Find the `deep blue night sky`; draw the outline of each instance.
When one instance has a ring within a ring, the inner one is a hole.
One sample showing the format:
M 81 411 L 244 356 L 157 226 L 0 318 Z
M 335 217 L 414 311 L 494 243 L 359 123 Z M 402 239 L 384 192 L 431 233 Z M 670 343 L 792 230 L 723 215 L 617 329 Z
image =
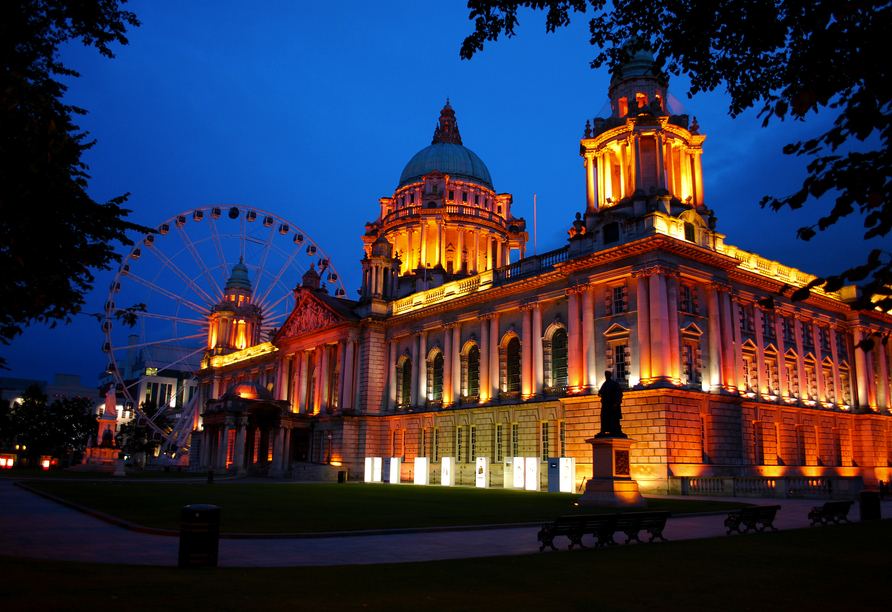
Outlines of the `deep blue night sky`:
M 561 247 L 576 212 L 584 210 L 585 173 L 578 151 L 586 120 L 597 115 L 606 101 L 609 73 L 588 67 L 595 51 L 588 43 L 587 18 L 577 15 L 572 26 L 546 36 L 543 14 L 523 13 L 517 37 L 491 43 L 471 61 L 459 60 L 460 44 L 473 27 L 462 0 L 435 2 L 248 3 L 228 1 L 154 2 L 139 0 L 125 4 L 144 24 L 128 34 L 130 45 L 116 49 L 113 61 L 77 44 L 63 50 L 62 60 L 84 76 L 70 81 L 67 101 L 90 111 L 79 122 L 98 142 L 86 157 L 91 173 L 90 194 L 99 202 L 130 191 L 131 220 L 151 226 L 199 206 L 231 204 L 268 210 L 298 226 L 330 254 L 352 298 L 359 285 L 363 225 L 378 217 L 378 198 L 392 195 L 404 165 L 419 150 L 429 145 L 439 112 L 449 96 L 464 143 L 487 163 L 497 191 L 514 194 L 514 215 L 526 217 L 532 238 L 534 193 L 538 196 L 538 252 Z M 759 209 L 762 195 L 785 195 L 800 187 L 806 161 L 781 155 L 782 145 L 825 131 L 833 117 L 827 111 L 800 123 L 775 121 L 765 130 L 752 110 L 733 120 L 727 115 L 728 97 L 720 91 L 687 99 L 684 78 L 671 80 L 669 89 L 696 118 L 705 140 L 703 162 L 706 204 L 714 209 L 727 243 L 815 274 L 829 274 L 854 264 L 883 242 L 862 243 L 861 218 L 856 216 L 808 244 L 795 240 L 795 228 L 815 222 L 821 205 L 779 214 Z M 106 361 L 98 322 L 80 315 L 73 324 L 52 330 L 36 325 L 2 351 L 12 370 L 3 375 L 51 380 L 54 373 L 81 374 L 83 383 L 92 386 Z M 88 311 L 101 311 L 112 274 L 98 274 L 95 292 L 88 297 Z

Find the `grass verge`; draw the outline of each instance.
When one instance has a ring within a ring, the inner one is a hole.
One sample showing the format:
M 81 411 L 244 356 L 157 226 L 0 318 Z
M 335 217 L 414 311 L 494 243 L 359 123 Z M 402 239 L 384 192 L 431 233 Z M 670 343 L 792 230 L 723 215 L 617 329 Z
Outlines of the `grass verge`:
M 222 507 L 221 532 L 290 533 L 516 523 L 550 520 L 564 514 L 616 511 L 573 506 L 579 494 L 538 493 L 493 489 L 347 484 L 253 484 L 56 482 L 28 482 L 31 487 L 131 522 L 150 527 L 166 529 L 179 529 L 181 507 L 192 504 L 212 504 Z M 731 510 L 747 505 L 741 502 L 682 500 L 655 497 L 648 500 L 648 510 L 667 510 L 677 513 Z
M 888 610 L 892 591 L 887 573 L 892 564 L 892 520 L 750 535 L 526 555 L 401 564 L 332 567 L 187 569 L 135 566 L 113 566 L 0 557 L 0 600 L 9 611 L 83 610 L 100 611 L 183 610 L 379 610 L 394 612 L 405 610 L 488 611 L 596 610 L 603 612 L 622 610 L 746 611 L 805 610 L 812 612 L 847 610 Z

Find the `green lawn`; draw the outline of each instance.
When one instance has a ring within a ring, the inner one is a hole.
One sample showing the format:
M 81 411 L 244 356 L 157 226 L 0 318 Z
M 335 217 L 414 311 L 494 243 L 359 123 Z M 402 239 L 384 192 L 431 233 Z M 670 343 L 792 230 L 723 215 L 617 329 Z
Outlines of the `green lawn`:
M 225 532 L 310 532 L 526 522 L 550 520 L 562 514 L 589 513 L 598 510 L 574 506 L 579 494 L 537 493 L 496 489 L 452 488 L 435 486 L 350 484 L 222 484 L 188 483 L 54 482 L 28 482 L 31 487 L 135 523 L 158 528 L 179 529 L 181 507 L 192 504 L 212 504 L 222 507 L 221 530 Z M 668 510 L 677 513 L 735 509 L 748 504 L 737 501 L 705 501 L 649 498 L 649 510 Z
M 34 479 L 46 480 L 50 479 L 77 480 L 98 480 L 119 481 L 122 477 L 115 477 L 111 473 L 97 472 L 83 472 L 58 469 L 45 470 L 39 469 L 17 469 L 0 471 L 0 477 L 17 480 Z M 148 480 L 161 479 L 181 479 L 203 481 L 207 478 L 206 474 L 201 473 L 152 470 L 132 471 L 128 470 L 125 478 L 130 479 Z
M 487 611 L 535 612 L 552 611 L 676 610 L 688 612 L 804 610 L 811 612 L 889 610 L 892 593 L 888 573 L 892 563 L 892 520 L 708 539 L 502 557 L 361 566 L 277 568 L 188 569 L 40 561 L 0 557 L 0 600 L 5 610 L 69 610 L 112 611 L 276 610 Z

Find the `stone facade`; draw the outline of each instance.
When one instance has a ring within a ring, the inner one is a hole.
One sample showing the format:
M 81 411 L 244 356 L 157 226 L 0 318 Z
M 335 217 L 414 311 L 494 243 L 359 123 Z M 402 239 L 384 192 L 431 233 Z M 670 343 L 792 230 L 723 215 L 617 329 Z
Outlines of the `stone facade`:
M 451 106 L 444 107 L 432 146 L 412 158 L 393 197 L 381 199 L 380 218 L 365 225 L 362 296 L 358 302 L 330 297 L 312 268 L 295 291 L 295 310 L 268 343 L 238 350 L 211 345 L 201 373 L 201 398 L 211 404 L 236 385 L 250 381 L 265 386 L 284 407 L 261 436 L 272 450 L 249 457 L 221 451 L 192 460 L 202 468 L 264 470 L 274 455 L 285 473 L 307 474 L 307 464 L 333 464 L 361 474 L 365 457 L 403 457 L 403 480 L 411 480 L 414 457 L 429 456 L 435 483 L 441 457 L 456 457 L 459 483 L 472 484 L 475 456 L 491 457 L 493 486 L 501 485 L 506 458 L 574 456 L 579 484 L 591 475 L 591 446 L 584 441 L 600 431 L 598 389 L 608 369 L 625 388 L 622 429 L 637 442 L 631 448 L 631 472 L 644 491 L 764 493 L 767 488 L 841 490 L 860 478 L 869 486 L 892 475 L 891 347 L 856 348 L 862 338 L 892 330 L 892 317 L 848 308 L 858 289 L 849 286 L 833 294 L 814 289 L 806 300 L 792 302 L 788 295 L 815 277 L 726 244 L 703 194 L 700 158 L 704 137 L 686 115 L 672 115 L 665 79 L 652 74 L 652 58 L 643 51 L 611 86 L 612 116 L 589 121 L 579 148 L 585 160 L 586 207 L 569 226 L 569 245 L 549 253 L 525 258 L 525 223 L 510 214 L 510 194 L 497 194 L 483 162 L 463 146 Z M 217 428 L 198 428 L 194 435 L 214 438 Z M 204 440 L 203 448 L 221 449 L 220 440 Z

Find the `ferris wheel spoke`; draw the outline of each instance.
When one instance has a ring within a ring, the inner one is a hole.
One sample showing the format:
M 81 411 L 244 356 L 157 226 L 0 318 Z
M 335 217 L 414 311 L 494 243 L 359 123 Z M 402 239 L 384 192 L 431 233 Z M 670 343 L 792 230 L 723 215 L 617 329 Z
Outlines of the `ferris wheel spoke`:
M 195 246 L 183 228 L 177 224 L 177 230 L 194 260 L 201 270 L 202 275 L 204 276 L 209 285 L 214 291 L 217 299 L 214 302 L 218 302 L 223 293 L 216 281 L 206 266 L 203 260 L 200 256 Z
M 217 253 L 218 259 L 221 265 L 220 270 L 224 283 L 228 281 L 229 276 L 229 272 L 227 268 L 226 259 L 223 250 L 216 222 L 212 215 L 208 215 L 208 222 L 211 229 L 212 240 Z
M 267 259 L 273 244 L 273 239 L 275 235 L 275 223 L 269 227 L 269 233 L 266 240 L 262 243 L 264 247 L 260 262 L 257 268 L 258 272 L 257 277 L 258 285 L 260 278 L 260 272 L 265 269 Z
M 210 314 L 211 310 L 209 308 L 198 305 L 175 294 L 146 279 L 131 273 L 126 277 L 130 278 L 148 288 L 193 310 L 199 314 L 206 315 Z
M 284 300 L 288 298 L 291 294 L 287 293 L 283 295 L 275 302 L 267 306 L 263 306 L 264 311 L 271 310 L 273 309 Z
M 197 285 L 168 258 L 161 253 L 158 249 L 151 249 L 152 253 L 168 268 L 175 274 L 193 291 L 202 298 L 210 305 L 217 303 L 220 300 L 210 297 L 202 288 Z
M 190 324 L 202 327 L 206 327 L 208 324 L 207 320 L 189 319 L 168 315 L 156 314 L 158 313 L 141 312 L 140 316 L 148 318 L 171 321 L 177 323 Z
M 285 271 L 289 269 L 297 255 L 302 248 L 297 246 L 291 254 L 288 259 L 278 272 L 276 276 L 257 301 L 261 304 L 265 302 L 269 295 L 280 281 Z

